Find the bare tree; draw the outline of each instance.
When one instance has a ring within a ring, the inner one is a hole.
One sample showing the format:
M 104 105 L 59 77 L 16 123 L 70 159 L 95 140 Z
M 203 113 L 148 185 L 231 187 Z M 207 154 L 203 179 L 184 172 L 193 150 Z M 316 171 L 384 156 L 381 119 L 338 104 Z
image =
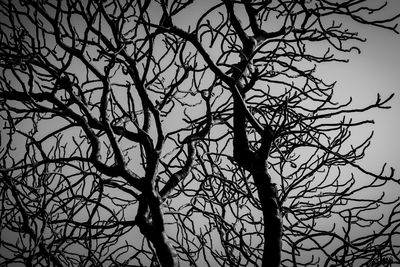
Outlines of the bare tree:
M 334 94 L 334 85 L 318 77 L 316 66 L 323 63 L 336 64 L 347 62 L 347 53 L 358 51 L 357 45 L 365 40 L 350 28 L 360 24 L 397 32 L 394 23 L 399 17 L 381 18 L 379 14 L 387 4 L 364 0 L 335 1 L 331 0 L 210 1 L 88 0 L 84 1 L 2 0 L 0 4 L 0 114 L 1 118 L 0 179 L 1 208 L 0 265 L 6 266 L 18 263 L 28 266 L 184 266 L 380 266 L 399 263 L 400 201 L 384 194 L 384 189 L 398 186 L 399 181 L 386 166 L 376 173 L 360 164 L 374 135 L 368 135 L 362 141 L 350 131 L 370 131 L 371 120 L 357 118 L 356 114 L 387 108 L 393 94 L 360 108 Z

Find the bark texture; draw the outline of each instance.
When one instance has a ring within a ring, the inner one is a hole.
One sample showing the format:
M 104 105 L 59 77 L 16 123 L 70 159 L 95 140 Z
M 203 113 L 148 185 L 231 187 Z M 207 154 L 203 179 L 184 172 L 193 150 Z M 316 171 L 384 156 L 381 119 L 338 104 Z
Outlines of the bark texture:
M 178 255 L 175 249 L 171 244 L 169 239 L 165 231 L 163 219 L 163 215 L 160 207 L 162 202 L 156 201 L 146 198 L 142 197 L 139 207 L 138 213 L 136 217 L 136 221 L 142 234 L 151 242 L 155 250 L 156 255 L 160 266 L 165 267 L 179 267 Z M 160 202 L 158 203 L 153 203 L 149 205 L 148 202 Z
M 271 178 L 267 172 L 266 168 L 263 168 L 263 162 L 258 162 L 256 160 L 252 174 L 258 191 L 258 196 L 263 210 L 264 226 L 264 247 L 262 265 L 263 267 L 272 266 L 280 266 L 281 259 L 282 237 L 282 218 L 278 201 L 278 197 L 276 185 L 271 182 Z
M 264 130 L 260 148 L 256 151 L 251 151 L 248 141 L 246 130 L 246 120 L 245 113 L 242 106 L 238 103 L 240 100 L 236 98 L 234 102 L 234 137 L 233 141 L 234 147 L 234 157 L 239 165 L 251 173 L 257 188 L 259 200 L 262 208 L 264 223 L 264 246 L 263 251 L 262 266 L 276 267 L 280 266 L 282 241 L 282 219 L 276 186 L 272 183 L 271 178 L 267 171 L 269 150 L 273 141 L 273 137 L 269 129 Z M 241 89 L 239 84 L 239 90 Z

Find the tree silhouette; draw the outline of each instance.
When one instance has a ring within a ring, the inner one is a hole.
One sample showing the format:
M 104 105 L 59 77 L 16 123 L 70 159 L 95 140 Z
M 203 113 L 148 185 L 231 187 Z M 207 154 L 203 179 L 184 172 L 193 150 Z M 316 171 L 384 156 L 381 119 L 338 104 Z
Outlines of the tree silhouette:
M 371 131 L 369 119 L 357 119 L 356 114 L 389 107 L 390 96 L 359 107 L 335 94 L 334 86 L 319 77 L 316 66 L 323 63 L 336 64 L 346 62 L 348 53 L 359 50 L 357 44 L 365 40 L 350 28 L 359 24 L 395 31 L 397 16 L 382 19 L 379 14 L 387 5 L 376 1 L 291 0 L 191 1 L 108 0 L 18 1 L 0 1 L 0 71 L 1 161 L 0 165 L 1 219 L 0 266 L 6 266 L 18 263 L 28 266 L 182 266 L 377 266 L 399 263 L 400 201 L 384 194 L 385 188 L 398 186 L 399 182 L 385 165 L 378 174 L 360 164 L 374 135 L 352 135 L 352 131 Z

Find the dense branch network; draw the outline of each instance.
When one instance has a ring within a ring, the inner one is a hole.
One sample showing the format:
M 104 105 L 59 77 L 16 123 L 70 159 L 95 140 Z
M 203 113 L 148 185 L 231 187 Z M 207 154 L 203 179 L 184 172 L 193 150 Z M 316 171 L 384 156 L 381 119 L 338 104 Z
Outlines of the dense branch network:
M 357 120 L 357 114 L 387 108 L 393 96 L 381 97 L 363 107 L 355 107 L 351 99 L 343 102 L 335 93 L 335 86 L 318 77 L 317 64 L 339 64 L 347 62 L 347 54 L 359 50 L 356 43 L 366 41 L 348 27 L 361 24 L 397 32 L 398 15 L 381 19 L 372 16 L 387 8 L 385 3 L 354 0 L 338 2 L 323 0 L 220 1 L 91 1 L 21 1 L 0 1 L 0 115 L 1 119 L 0 170 L 1 223 L 0 266 L 20 263 L 31 266 L 177 266 L 218 266 L 379 266 L 400 263 L 398 236 L 400 232 L 400 201 L 384 193 L 386 189 L 400 186 L 393 169 L 383 166 L 379 172 L 363 167 L 362 161 L 373 138 L 372 133 L 363 140 L 354 137 L 351 131 L 368 129 L 373 120 Z M 386 206 L 391 212 L 380 212 Z

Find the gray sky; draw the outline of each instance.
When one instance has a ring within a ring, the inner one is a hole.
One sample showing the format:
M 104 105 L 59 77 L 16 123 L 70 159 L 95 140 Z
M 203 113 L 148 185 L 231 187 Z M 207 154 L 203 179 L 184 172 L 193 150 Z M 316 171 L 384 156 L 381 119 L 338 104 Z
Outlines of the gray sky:
M 337 81 L 336 93 L 348 97 L 353 95 L 354 104 L 360 106 L 374 102 L 378 93 L 384 98 L 388 96 L 392 93 L 396 93 L 390 104 L 393 107 L 389 110 L 381 110 L 377 112 L 370 112 L 366 114 L 367 118 L 374 119 L 375 125 L 369 126 L 374 131 L 375 135 L 368 154 L 366 158 L 367 164 L 372 163 L 380 165 L 386 162 L 400 171 L 400 143 L 398 139 L 400 127 L 400 34 L 395 34 L 389 31 L 375 28 L 365 27 L 361 27 L 359 32 L 361 36 L 367 38 L 367 42 L 360 45 L 361 50 L 361 54 L 353 53 L 350 58 L 350 62 L 346 64 L 336 64 L 320 66 L 320 70 L 326 73 L 328 80 Z M 396 0 L 391 0 L 396 2 L 395 8 L 400 12 L 400 1 Z

